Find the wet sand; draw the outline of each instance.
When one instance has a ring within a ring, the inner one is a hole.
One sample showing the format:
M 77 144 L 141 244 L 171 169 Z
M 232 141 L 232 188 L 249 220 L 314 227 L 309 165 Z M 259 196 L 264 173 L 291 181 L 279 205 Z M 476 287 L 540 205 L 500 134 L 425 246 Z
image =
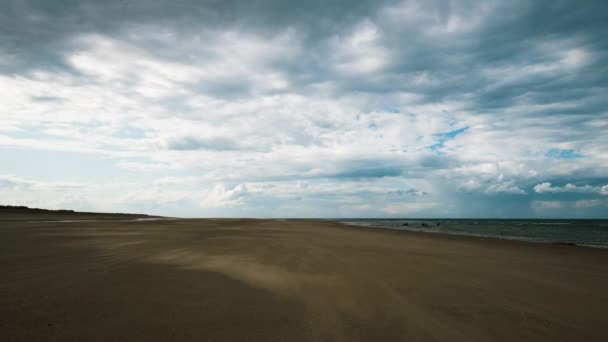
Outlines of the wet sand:
M 370 229 L 350 227 L 331 222 L 308 220 L 212 220 L 61 222 L 0 222 L 0 341 L 455 341 L 608 341 L 608 250 Z

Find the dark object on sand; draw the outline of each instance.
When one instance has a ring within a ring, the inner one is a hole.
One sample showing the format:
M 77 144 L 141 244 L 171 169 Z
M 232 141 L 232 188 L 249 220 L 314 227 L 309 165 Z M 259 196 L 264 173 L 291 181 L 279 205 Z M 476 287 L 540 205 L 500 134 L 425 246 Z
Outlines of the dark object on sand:
M 570 246 L 577 246 L 576 243 L 570 242 L 556 242 L 553 244 L 557 245 Z

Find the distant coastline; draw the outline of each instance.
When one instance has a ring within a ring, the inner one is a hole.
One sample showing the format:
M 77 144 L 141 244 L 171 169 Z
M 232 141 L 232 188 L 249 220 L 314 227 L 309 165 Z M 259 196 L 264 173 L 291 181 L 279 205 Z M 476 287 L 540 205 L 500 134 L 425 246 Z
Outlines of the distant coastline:
M 0 205 L 0 221 L 21 221 L 26 218 L 33 221 L 50 220 L 54 221 L 59 220 L 75 219 L 82 220 L 111 220 L 132 219 L 161 218 L 161 216 L 154 216 L 145 214 L 123 213 L 110 213 L 88 212 L 81 212 L 68 209 L 62 209 L 54 210 L 50 209 L 32 208 L 25 206 Z

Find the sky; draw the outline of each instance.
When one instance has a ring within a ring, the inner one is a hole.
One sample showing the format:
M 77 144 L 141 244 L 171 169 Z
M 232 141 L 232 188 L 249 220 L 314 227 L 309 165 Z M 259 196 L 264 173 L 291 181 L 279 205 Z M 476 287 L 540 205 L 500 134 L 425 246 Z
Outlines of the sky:
M 136 212 L 187 217 L 369 217 L 608 218 L 608 1 L 538 1 L 230 0 L 105 0 L 0 0 L 0 204 L 96 211 Z

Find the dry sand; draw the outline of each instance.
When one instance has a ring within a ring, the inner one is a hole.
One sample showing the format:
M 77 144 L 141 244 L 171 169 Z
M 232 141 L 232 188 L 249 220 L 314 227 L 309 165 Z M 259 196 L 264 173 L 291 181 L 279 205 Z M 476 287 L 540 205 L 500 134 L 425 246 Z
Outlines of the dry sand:
M 608 341 L 608 251 L 569 246 L 559 246 L 346 227 L 337 223 L 308 220 L 189 220 L 133 222 L 5 222 L 0 222 L 0 341 L 404 341 Z

